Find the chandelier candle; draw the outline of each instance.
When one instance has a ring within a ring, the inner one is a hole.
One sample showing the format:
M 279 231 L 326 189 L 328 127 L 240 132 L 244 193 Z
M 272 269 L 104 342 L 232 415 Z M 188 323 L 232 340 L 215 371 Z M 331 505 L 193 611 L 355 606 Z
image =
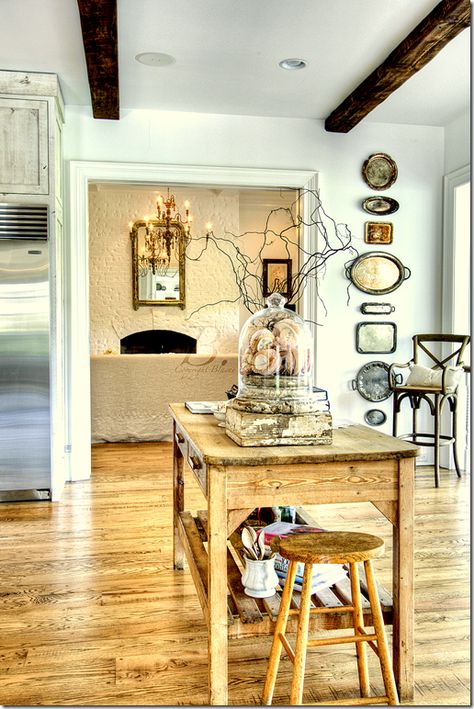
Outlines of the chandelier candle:
M 174 195 L 170 193 L 168 188 L 167 197 L 158 196 L 156 205 L 157 211 L 156 219 L 147 217 L 143 220 L 131 223 L 131 232 L 145 226 L 144 244 L 138 257 L 140 267 L 145 270 L 149 269 L 154 275 L 166 272 L 172 260 L 178 261 L 180 243 L 184 239 L 187 244 L 191 237 L 191 227 L 192 217 L 189 212 L 190 203 L 186 200 L 184 204 L 184 217 L 178 212 Z

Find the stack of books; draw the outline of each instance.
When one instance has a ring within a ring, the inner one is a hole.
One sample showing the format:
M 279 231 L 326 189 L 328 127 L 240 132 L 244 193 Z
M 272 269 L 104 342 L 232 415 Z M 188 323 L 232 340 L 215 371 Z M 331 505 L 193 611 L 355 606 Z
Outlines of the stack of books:
M 343 565 L 339 564 L 313 564 L 312 585 L 312 593 L 323 588 L 327 588 L 342 580 L 347 576 L 347 572 Z M 265 544 L 270 545 L 271 541 L 276 537 L 282 538 L 296 534 L 309 533 L 316 533 L 325 531 L 324 529 L 303 524 L 295 524 L 284 522 L 275 522 L 265 527 L 263 530 L 265 537 Z M 277 553 L 275 556 L 275 570 L 283 585 L 286 579 L 289 565 L 289 561 Z M 304 563 L 298 562 L 295 580 L 294 589 L 300 591 L 302 590 L 304 567 Z
M 323 411 L 330 411 L 330 404 L 327 390 L 314 386 L 312 388 L 312 395 L 314 400 L 318 402 L 318 410 Z

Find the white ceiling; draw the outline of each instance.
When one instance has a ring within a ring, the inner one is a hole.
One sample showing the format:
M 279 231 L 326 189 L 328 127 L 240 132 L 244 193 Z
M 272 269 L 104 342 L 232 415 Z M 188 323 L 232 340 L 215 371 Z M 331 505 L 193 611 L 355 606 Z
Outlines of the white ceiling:
M 215 0 L 118 0 L 120 103 L 122 109 L 135 108 L 324 119 L 389 53 L 437 4 L 436 0 Z M 91 105 L 76 0 L 0 0 L 0 69 L 58 73 L 66 104 Z M 425 67 L 364 119 L 371 121 L 445 126 L 469 107 L 470 65 L 470 30 L 464 30 Z M 140 64 L 133 59 L 139 52 L 164 52 L 176 58 L 171 66 L 153 67 Z M 279 69 L 278 62 L 287 57 L 300 57 L 308 62 L 307 69 L 292 72 Z

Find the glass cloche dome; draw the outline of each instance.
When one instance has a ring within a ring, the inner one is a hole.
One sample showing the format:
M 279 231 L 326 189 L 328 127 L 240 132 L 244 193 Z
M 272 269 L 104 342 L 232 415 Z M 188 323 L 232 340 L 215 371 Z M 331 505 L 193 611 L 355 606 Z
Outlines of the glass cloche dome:
M 267 307 L 257 312 L 248 319 L 242 328 L 239 340 L 239 381 L 238 400 L 295 401 L 306 399 L 312 395 L 313 340 L 311 331 L 300 316 L 285 308 L 286 299 L 280 293 L 274 293 L 266 299 Z

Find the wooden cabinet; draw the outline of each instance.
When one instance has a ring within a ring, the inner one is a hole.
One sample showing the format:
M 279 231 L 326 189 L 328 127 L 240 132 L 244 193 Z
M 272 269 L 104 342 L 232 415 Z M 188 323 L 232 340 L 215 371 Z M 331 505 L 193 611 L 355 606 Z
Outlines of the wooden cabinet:
M 49 204 L 54 211 L 57 201 L 62 202 L 61 187 L 61 132 L 63 121 L 63 105 L 58 80 L 55 74 L 27 74 L 9 71 L 0 71 L 0 194 L 16 199 L 15 195 L 25 195 L 26 200 Z M 43 196 L 47 199 L 38 199 L 37 196 Z
M 48 194 L 49 189 L 48 178 L 48 105 L 46 101 L 25 99 L 19 99 L 0 97 L 0 192 L 20 194 Z

